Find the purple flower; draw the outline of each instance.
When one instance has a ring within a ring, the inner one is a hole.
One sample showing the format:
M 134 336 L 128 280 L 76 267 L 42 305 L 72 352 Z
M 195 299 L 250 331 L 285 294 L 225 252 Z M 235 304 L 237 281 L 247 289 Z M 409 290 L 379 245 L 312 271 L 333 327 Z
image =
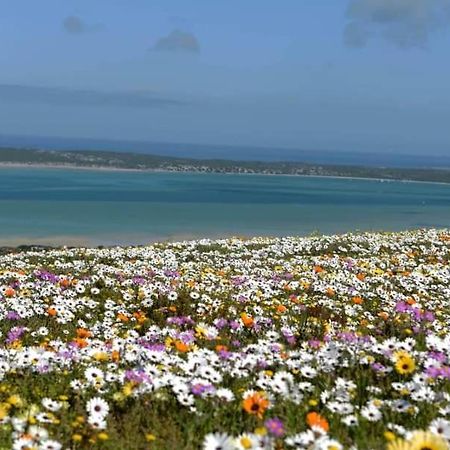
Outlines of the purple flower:
M 58 282 L 59 282 L 59 277 L 56 275 L 50 272 L 46 271 L 39 271 L 35 273 L 35 276 L 39 279 L 43 281 L 47 281 L 51 282 L 55 284 Z
M 406 302 L 400 301 L 396 304 L 395 309 L 396 311 L 402 313 L 406 312 L 411 309 L 410 304 L 409 306 Z
M 146 382 L 147 383 L 151 382 L 150 378 L 144 371 L 140 370 L 127 370 L 125 373 L 125 379 L 135 382 L 140 383 Z
M 20 315 L 15 311 L 9 311 L 7 314 L 6 318 L 9 320 L 17 320 L 21 319 Z
M 224 350 L 220 350 L 218 353 L 219 357 L 222 359 L 227 359 L 231 358 L 232 354 L 230 351 Z
M 145 279 L 143 277 L 139 276 L 136 276 L 132 278 L 132 281 L 134 284 L 141 285 L 145 284 Z
M 224 328 L 227 324 L 228 323 L 226 319 L 222 318 L 220 318 L 215 321 L 215 326 L 219 329 L 220 329 Z
M 440 362 L 445 362 L 447 358 L 445 354 L 443 352 L 431 351 L 433 352 L 429 352 L 428 356 L 433 359 Z
M 194 342 L 195 341 L 194 332 L 193 330 L 188 330 L 190 331 L 186 331 L 179 334 L 178 337 L 182 342 L 186 344 L 190 344 Z
M 441 369 L 437 367 L 431 366 L 426 369 L 426 375 L 432 378 L 436 378 L 440 376 L 441 374 Z
M 308 345 L 312 348 L 317 349 L 322 345 L 322 342 L 320 340 L 314 339 L 308 341 Z
M 14 327 L 8 332 L 6 342 L 8 344 L 10 344 L 15 341 L 20 339 L 25 331 L 25 328 L 23 327 Z
M 285 336 L 286 340 L 287 341 L 289 345 L 295 345 L 296 341 L 296 340 L 295 336 L 291 335 L 287 335 L 289 336 Z
M 234 321 L 230 321 L 229 325 L 231 329 L 235 330 L 239 328 L 240 325 L 239 324 L 237 321 L 233 320 Z
M 279 438 L 283 436 L 285 433 L 284 425 L 282 421 L 279 418 L 275 417 L 276 418 L 272 418 L 265 421 L 265 426 L 269 433 L 274 436 Z
M 191 392 L 195 395 L 201 395 L 213 392 L 215 390 L 214 386 L 205 384 L 201 384 L 200 383 L 193 385 L 191 388 Z
M 371 364 L 372 369 L 377 372 L 380 372 L 384 371 L 385 367 L 380 363 L 375 363 Z
M 263 369 L 267 368 L 268 367 L 268 363 L 264 360 L 258 360 L 257 365 L 258 368 Z

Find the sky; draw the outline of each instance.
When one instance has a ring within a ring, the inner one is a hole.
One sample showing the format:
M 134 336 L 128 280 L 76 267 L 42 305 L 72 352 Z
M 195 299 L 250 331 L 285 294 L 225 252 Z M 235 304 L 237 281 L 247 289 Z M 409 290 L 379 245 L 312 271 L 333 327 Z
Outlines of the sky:
M 0 134 L 68 137 L 295 148 L 317 150 L 450 155 L 450 0 L 78 0 L 0 0 Z

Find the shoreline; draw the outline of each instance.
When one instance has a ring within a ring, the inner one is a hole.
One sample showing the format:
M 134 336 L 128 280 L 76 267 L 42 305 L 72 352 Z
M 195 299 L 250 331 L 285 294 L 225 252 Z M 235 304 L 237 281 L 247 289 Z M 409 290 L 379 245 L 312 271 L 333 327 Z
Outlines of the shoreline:
M 321 232 L 318 230 L 314 232 L 290 235 L 245 235 L 221 233 L 214 235 L 176 234 L 169 236 L 154 235 L 142 239 L 132 240 L 99 240 L 94 237 L 77 235 L 46 237 L 25 237 L 16 236 L 4 239 L 0 238 L 0 255 L 20 251 L 33 248 L 44 249 L 79 248 L 110 248 L 119 247 L 123 248 L 134 247 L 144 247 L 167 243 L 195 242 L 203 240 L 216 241 L 235 239 L 243 240 L 262 239 L 276 239 L 295 238 L 304 239 L 316 237 L 353 235 L 374 234 L 393 234 L 412 233 L 424 230 L 435 230 L 439 232 L 450 232 L 450 228 L 446 227 L 441 227 L 431 226 L 429 227 L 421 227 L 405 228 L 393 230 L 375 229 L 357 229 L 338 232 Z
M 84 247 L 88 248 L 107 247 L 120 247 L 149 246 L 155 244 L 168 242 L 172 243 L 186 241 L 192 241 L 204 239 L 218 240 L 223 239 L 228 239 L 239 236 L 225 233 L 213 234 L 209 235 L 190 233 L 180 233 L 164 236 L 158 234 L 125 239 L 119 237 L 115 239 L 112 235 L 109 239 L 102 239 L 97 236 L 81 235 L 76 235 L 40 236 L 36 237 L 28 236 L 13 236 L 9 238 L 4 238 L 0 237 L 0 249 L 9 248 L 13 249 L 21 247 L 28 247 L 39 246 L 55 248 L 68 247 Z M 240 235 L 239 238 L 250 238 L 254 236 Z
M 329 175 L 288 174 L 266 173 L 253 173 L 231 172 L 209 172 L 190 170 L 185 171 L 153 168 L 137 169 L 139 168 L 125 168 L 105 166 L 89 166 L 56 164 L 34 163 L 33 164 L 0 162 L 0 169 L 18 168 L 64 170 L 78 170 L 106 172 L 126 172 L 149 173 L 170 173 L 189 174 L 214 175 L 267 176 L 294 177 L 315 178 L 343 179 L 350 180 L 359 180 L 385 182 L 418 183 L 425 184 L 450 185 L 450 182 L 403 179 L 399 178 L 384 178 Z

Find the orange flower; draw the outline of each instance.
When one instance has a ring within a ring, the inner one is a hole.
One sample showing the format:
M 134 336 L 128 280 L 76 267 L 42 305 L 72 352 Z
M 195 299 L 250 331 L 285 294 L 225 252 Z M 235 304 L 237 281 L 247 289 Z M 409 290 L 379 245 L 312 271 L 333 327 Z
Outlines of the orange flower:
M 228 347 L 225 345 L 216 345 L 215 350 L 218 352 L 224 351 L 228 351 Z
M 389 318 L 389 314 L 387 312 L 383 311 L 379 313 L 378 312 L 378 317 L 382 318 L 383 320 L 387 320 Z
M 88 342 L 83 338 L 75 338 L 74 341 L 73 341 L 78 348 L 85 348 L 88 344 Z
M 69 279 L 65 278 L 60 280 L 60 285 L 65 288 L 69 287 L 71 283 Z
M 262 420 L 264 413 L 269 406 L 269 402 L 266 396 L 263 392 L 257 392 L 245 398 L 242 403 L 242 406 L 245 411 L 250 414 L 255 415 Z
M 363 299 L 359 296 L 355 296 L 352 298 L 352 302 L 355 304 L 357 304 L 361 305 L 363 303 Z
M 138 311 L 133 314 L 133 315 L 137 320 L 139 324 L 141 324 L 145 322 L 147 318 L 145 314 L 146 313 L 142 311 Z
M 47 313 L 51 316 L 56 316 L 57 314 L 57 312 L 55 308 L 51 307 L 47 309 Z
M 77 337 L 82 339 L 87 338 L 92 336 L 92 333 L 88 330 L 84 328 L 77 328 L 76 332 L 77 336 Z
M 119 351 L 115 350 L 113 350 L 111 354 L 111 360 L 114 362 L 118 362 L 120 359 L 120 355 Z
M 328 432 L 329 428 L 329 424 L 327 420 L 317 412 L 309 412 L 306 417 L 306 421 L 309 427 L 318 427 L 322 429 L 326 432 Z
M 358 280 L 363 281 L 365 278 L 365 274 L 361 273 L 358 273 L 356 276 Z
M 190 349 L 189 345 L 185 344 L 185 343 L 179 340 L 178 340 L 176 341 L 175 342 L 175 346 L 178 351 L 184 353 L 189 351 Z
M 278 305 L 277 308 L 277 312 L 279 313 L 283 313 L 287 311 L 287 307 L 283 305 Z
M 328 287 L 326 291 L 327 295 L 331 297 L 335 295 L 335 292 L 332 288 Z
M 13 288 L 9 287 L 5 290 L 5 296 L 8 297 L 13 297 L 15 294 L 15 290 Z
M 415 298 L 410 297 L 406 300 L 406 304 L 407 302 L 409 305 L 413 305 L 417 302 L 413 299 Z
M 314 272 L 317 273 L 323 272 L 325 270 L 320 266 L 316 265 L 315 267 L 314 265 Z
M 254 325 L 254 319 L 250 316 L 245 313 L 242 313 L 241 316 L 242 321 L 245 327 L 250 328 Z
M 130 320 L 129 317 L 122 313 L 120 313 L 117 315 L 117 319 L 123 322 L 128 322 Z

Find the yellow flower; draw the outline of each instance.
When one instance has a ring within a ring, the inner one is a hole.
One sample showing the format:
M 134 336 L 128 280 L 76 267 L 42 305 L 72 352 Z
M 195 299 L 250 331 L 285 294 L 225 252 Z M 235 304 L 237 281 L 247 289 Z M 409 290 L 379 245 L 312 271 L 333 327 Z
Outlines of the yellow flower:
M 3 402 L 1 403 L 0 404 L 0 408 L 5 409 L 7 411 L 9 411 L 11 408 L 12 407 L 10 403 Z
M 149 442 L 154 441 L 156 440 L 156 436 L 155 435 L 151 433 L 147 433 L 145 436 L 146 440 L 147 441 Z
M 383 404 L 382 400 L 378 399 L 374 399 L 373 401 L 373 405 L 377 407 L 383 406 L 381 405 Z
M 251 449 L 253 445 L 253 443 L 251 439 L 247 436 L 243 435 L 239 440 L 239 444 L 245 449 Z
M 14 406 L 19 407 L 23 405 L 23 402 L 19 395 L 12 395 L 6 400 L 10 405 Z
M 126 396 L 130 396 L 133 392 L 134 384 L 132 383 L 127 383 L 123 386 L 122 391 L 122 393 Z
M 0 406 L 0 420 L 1 420 L 5 419 L 8 415 L 8 412 L 6 408 Z
M 267 433 L 267 429 L 264 427 L 259 427 L 254 430 L 254 433 L 259 436 L 265 436 Z
M 428 431 L 415 431 L 410 440 L 410 446 L 408 450 L 448 450 L 448 446 L 446 441 L 441 437 Z
M 410 443 L 402 439 L 396 439 L 388 444 L 386 448 L 388 450 L 411 450 Z
M 104 352 L 98 352 L 94 354 L 94 359 L 98 361 L 107 361 L 109 358 L 108 354 Z
M 109 437 L 107 433 L 103 432 L 102 432 L 97 435 L 98 439 L 104 441 L 108 439 Z
M 387 441 L 394 441 L 396 439 L 396 435 L 391 431 L 386 431 L 385 433 L 384 431 L 384 436 Z
M 82 435 L 78 434 L 73 434 L 72 436 L 72 440 L 76 442 L 78 442 L 82 441 Z
M 409 353 L 403 351 L 399 351 L 394 354 L 395 360 L 395 368 L 398 373 L 402 375 L 414 373 L 416 366 L 414 360 Z

